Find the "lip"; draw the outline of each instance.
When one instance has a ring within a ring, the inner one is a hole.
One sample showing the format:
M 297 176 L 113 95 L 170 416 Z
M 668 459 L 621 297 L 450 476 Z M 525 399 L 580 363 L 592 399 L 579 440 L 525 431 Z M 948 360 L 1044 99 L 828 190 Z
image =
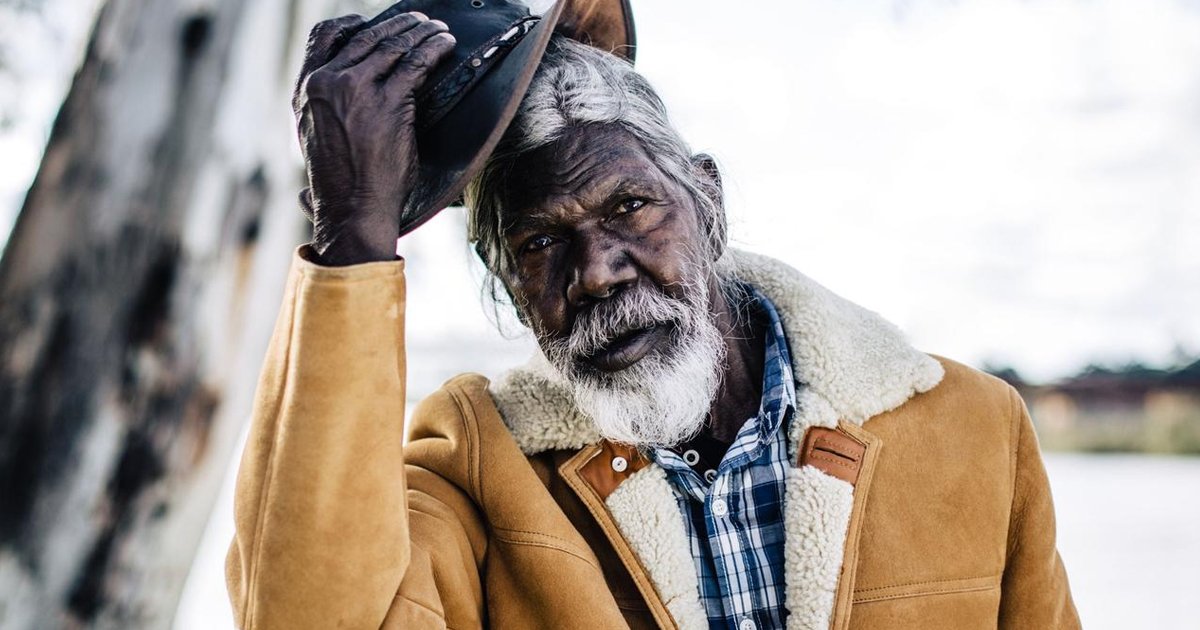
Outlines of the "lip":
M 619 338 L 603 349 L 584 359 L 586 363 L 601 371 L 613 373 L 628 368 L 649 354 L 667 335 L 669 327 L 662 324 L 657 324 L 651 327 L 632 332 Z

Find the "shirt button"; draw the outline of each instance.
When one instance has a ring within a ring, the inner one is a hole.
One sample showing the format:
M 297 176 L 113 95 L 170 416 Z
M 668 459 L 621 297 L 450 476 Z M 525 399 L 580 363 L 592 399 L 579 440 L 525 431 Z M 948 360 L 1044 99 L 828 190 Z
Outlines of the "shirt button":
M 753 619 L 747 617 L 742 619 L 738 626 L 739 630 L 756 630 L 757 626 Z
M 712 502 L 711 507 L 713 514 L 719 517 L 725 516 L 728 512 L 727 502 L 721 498 L 715 498 Z
M 686 464 L 690 466 L 695 466 L 699 461 L 700 457 L 699 453 L 695 450 L 688 450 L 683 453 L 683 458 Z
M 627 469 L 628 465 L 627 460 L 623 457 L 617 456 L 612 459 L 611 466 L 613 470 L 619 473 L 623 472 Z

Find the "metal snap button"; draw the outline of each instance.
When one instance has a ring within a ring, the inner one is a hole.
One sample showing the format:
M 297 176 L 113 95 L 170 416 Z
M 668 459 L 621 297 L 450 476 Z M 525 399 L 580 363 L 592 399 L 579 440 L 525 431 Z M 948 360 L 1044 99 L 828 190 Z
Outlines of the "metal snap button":
M 700 456 L 698 452 L 694 449 L 690 449 L 683 453 L 683 458 L 685 462 L 690 466 L 694 466 L 699 462 Z
M 703 473 L 705 481 L 711 484 L 717 477 L 717 471 L 713 469 L 709 469 Z

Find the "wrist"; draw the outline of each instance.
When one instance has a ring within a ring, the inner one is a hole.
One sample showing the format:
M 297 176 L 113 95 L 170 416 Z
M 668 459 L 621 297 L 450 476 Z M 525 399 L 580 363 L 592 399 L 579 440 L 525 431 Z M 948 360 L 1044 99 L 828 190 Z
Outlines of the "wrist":
M 311 245 L 317 256 L 317 263 L 328 266 L 343 266 L 373 262 L 396 261 L 396 241 L 398 237 L 398 227 L 380 227 L 362 230 L 343 229 L 327 235 L 315 234 Z

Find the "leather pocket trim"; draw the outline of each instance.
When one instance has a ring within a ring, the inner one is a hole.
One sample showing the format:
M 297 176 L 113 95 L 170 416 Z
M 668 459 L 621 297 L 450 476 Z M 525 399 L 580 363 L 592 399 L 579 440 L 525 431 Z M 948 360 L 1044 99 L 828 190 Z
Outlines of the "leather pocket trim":
M 911 597 L 981 591 L 1000 588 L 1002 576 L 998 574 L 991 576 L 915 582 L 911 583 L 878 587 L 856 590 L 853 595 L 853 603 L 857 604 Z

